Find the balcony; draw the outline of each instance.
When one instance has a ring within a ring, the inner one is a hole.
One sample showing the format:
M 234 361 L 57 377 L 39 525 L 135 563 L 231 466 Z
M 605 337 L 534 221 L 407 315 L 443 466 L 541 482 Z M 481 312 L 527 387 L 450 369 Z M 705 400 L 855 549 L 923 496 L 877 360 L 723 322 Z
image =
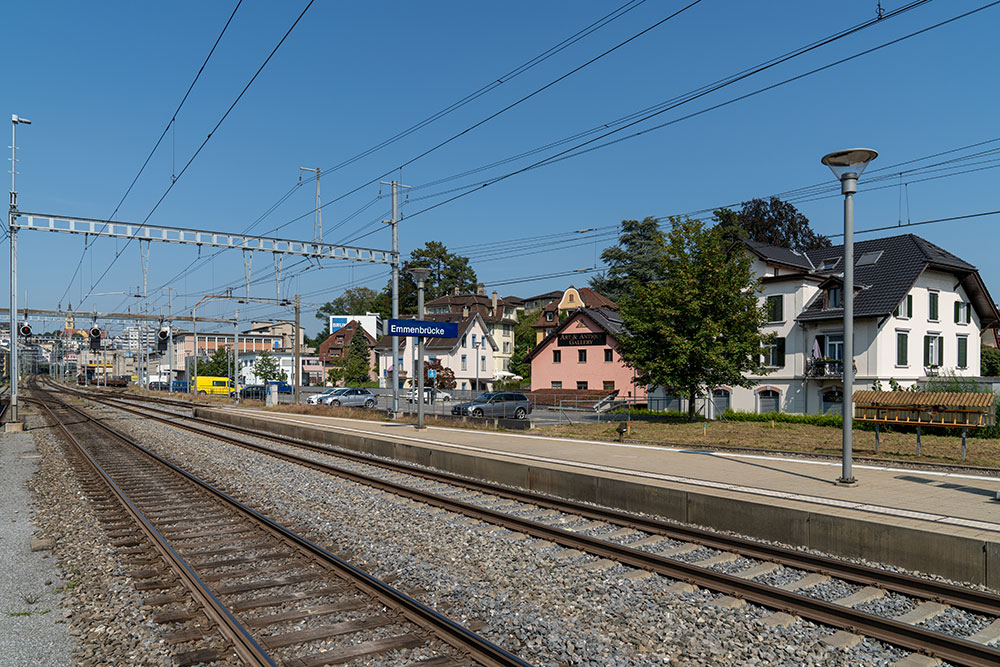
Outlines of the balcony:
M 842 360 L 825 359 L 812 359 L 807 361 L 806 370 L 806 376 L 810 378 L 841 378 L 843 374 L 843 364 Z

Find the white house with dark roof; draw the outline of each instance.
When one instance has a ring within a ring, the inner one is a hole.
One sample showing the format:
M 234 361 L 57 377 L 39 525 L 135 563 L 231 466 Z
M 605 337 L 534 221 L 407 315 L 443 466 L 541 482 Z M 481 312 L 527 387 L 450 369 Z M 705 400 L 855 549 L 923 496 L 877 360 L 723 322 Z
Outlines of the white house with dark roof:
M 980 376 L 981 333 L 1000 324 L 1000 313 L 975 267 L 919 236 L 907 234 L 855 243 L 854 295 L 855 390 L 870 389 L 876 380 L 888 391 L 890 378 L 905 388 L 932 375 Z M 775 411 L 810 414 L 841 411 L 843 384 L 843 245 L 801 252 L 747 241 L 754 258 L 751 268 L 761 281 L 760 299 L 770 319 L 763 329 L 775 335 L 774 343 L 763 351 L 765 363 L 773 369 L 769 374 L 749 376 L 755 387 L 714 387 L 706 404 L 709 416 L 715 417 L 728 407 L 738 411 L 765 413 Z M 682 401 L 667 402 L 667 407 L 679 409 Z

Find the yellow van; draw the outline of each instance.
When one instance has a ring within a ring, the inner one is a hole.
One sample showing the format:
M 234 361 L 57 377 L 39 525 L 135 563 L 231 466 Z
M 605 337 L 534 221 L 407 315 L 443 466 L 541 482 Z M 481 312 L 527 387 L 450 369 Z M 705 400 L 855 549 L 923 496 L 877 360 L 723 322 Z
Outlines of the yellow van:
M 220 376 L 197 376 L 196 394 L 220 395 L 229 396 L 233 390 L 232 384 L 228 378 Z

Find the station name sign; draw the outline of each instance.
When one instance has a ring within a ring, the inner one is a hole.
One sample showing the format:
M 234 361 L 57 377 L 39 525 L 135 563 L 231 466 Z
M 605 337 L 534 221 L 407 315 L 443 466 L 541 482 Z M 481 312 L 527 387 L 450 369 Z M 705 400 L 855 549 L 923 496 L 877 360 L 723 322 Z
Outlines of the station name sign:
M 606 333 L 602 332 L 588 332 L 584 333 L 567 333 L 558 335 L 558 347 L 571 346 L 593 346 L 606 344 Z
M 456 338 L 458 334 L 458 324 L 454 322 L 422 321 L 417 320 L 388 319 L 386 334 L 390 336 L 446 338 Z

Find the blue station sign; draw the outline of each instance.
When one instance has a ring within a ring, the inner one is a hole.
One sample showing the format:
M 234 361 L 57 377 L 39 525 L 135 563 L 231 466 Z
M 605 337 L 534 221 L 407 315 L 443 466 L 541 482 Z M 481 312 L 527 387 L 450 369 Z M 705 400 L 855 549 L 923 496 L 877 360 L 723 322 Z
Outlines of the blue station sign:
M 390 336 L 419 337 L 454 338 L 458 337 L 458 324 L 454 322 L 422 321 L 417 320 L 388 319 L 386 334 Z

